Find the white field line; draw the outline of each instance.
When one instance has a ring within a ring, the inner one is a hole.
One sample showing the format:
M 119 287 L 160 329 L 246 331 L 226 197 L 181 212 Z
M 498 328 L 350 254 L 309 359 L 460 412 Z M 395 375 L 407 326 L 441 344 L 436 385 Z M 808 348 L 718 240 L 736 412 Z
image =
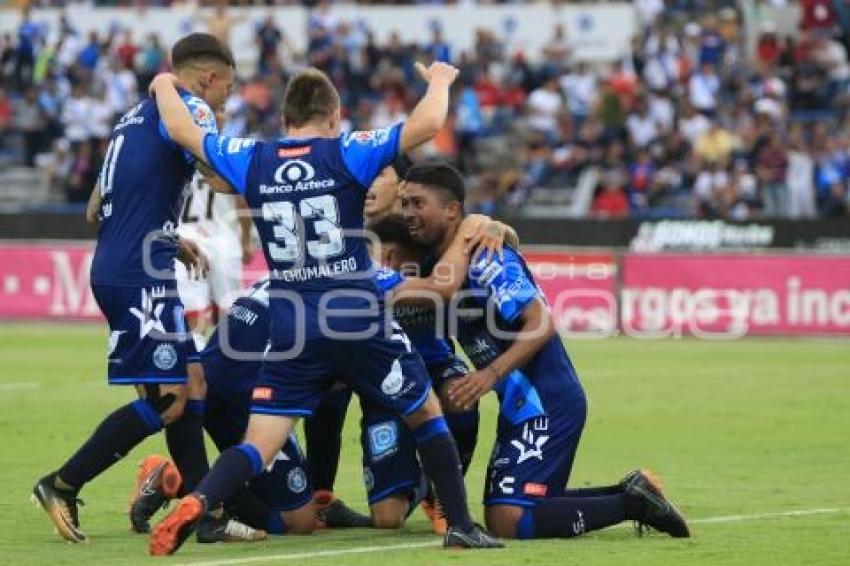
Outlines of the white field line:
M 186 563 L 182 566 L 227 566 L 256 563 L 301 560 L 305 560 L 313 558 L 373 553 L 378 552 L 436 547 L 441 544 L 439 540 L 432 541 L 378 546 L 368 546 L 289 554 L 269 555 Z M 832 514 L 850 510 L 842 508 L 821 508 L 817 509 L 777 512 L 772 512 L 743 515 L 732 515 L 702 518 L 689 520 L 689 524 L 704 524 L 754 521 L 779 518 Z
M 20 382 L 0 383 L 0 392 L 5 391 L 32 390 L 42 386 L 39 382 L 30 381 Z

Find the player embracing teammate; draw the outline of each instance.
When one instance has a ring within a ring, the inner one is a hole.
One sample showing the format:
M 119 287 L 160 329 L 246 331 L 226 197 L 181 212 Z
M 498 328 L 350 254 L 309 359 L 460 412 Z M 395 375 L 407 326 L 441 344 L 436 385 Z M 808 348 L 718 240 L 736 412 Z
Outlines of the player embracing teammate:
M 206 511 L 233 495 L 272 461 L 299 418 L 311 414 L 333 379 L 341 379 L 362 397 L 400 416 L 413 431 L 423 469 L 434 484 L 449 525 L 445 545 L 481 548 L 502 546 L 469 516 L 459 457 L 421 357 L 411 350 L 407 337 L 388 319 L 373 277 L 373 268 L 362 229 L 366 190 L 379 173 L 399 155 L 433 137 L 442 126 L 448 112 L 449 90 L 458 70 L 437 62 L 430 67 L 417 66 L 429 87 L 407 122 L 387 129 L 340 135 L 340 104 L 337 92 L 324 73 L 309 69 L 291 79 L 284 98 L 286 137 L 271 142 L 221 137 L 198 128 L 180 100 L 176 77 L 163 75 L 151 86 L 170 137 L 208 165 L 246 199 L 251 208 L 262 212 L 256 223 L 270 270 L 271 345 L 253 396 L 250 418 L 244 442 L 223 452 L 204 480 L 151 533 L 150 553 L 167 555 L 177 550 Z

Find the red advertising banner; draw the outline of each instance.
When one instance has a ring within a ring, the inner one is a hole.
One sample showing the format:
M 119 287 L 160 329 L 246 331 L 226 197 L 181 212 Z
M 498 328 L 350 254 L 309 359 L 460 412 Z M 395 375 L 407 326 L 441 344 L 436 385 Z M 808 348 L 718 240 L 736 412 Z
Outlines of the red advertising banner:
M 747 334 L 778 335 L 850 334 L 850 258 L 758 255 L 655 255 L 627 254 L 619 263 L 612 254 L 575 254 L 559 251 L 529 251 L 524 254 L 549 302 L 561 333 L 604 337 L 622 333 L 633 336 L 656 337 L 691 334 L 709 337 L 733 337 Z M 0 319 L 100 320 L 101 316 L 88 285 L 93 248 L 86 244 L 0 244 Z M 265 261 L 259 253 L 243 273 L 247 282 L 265 274 Z
M 525 257 L 538 285 L 549 301 L 558 329 L 563 334 L 611 336 L 617 332 L 617 301 L 616 284 L 617 264 L 613 254 L 579 254 L 559 252 L 525 252 Z
M 708 337 L 733 337 L 747 334 L 778 335 L 850 334 L 850 257 L 830 257 L 726 255 L 643 255 L 629 254 L 622 262 L 623 275 L 620 302 L 622 331 L 629 335 L 641 334 L 676 335 L 684 333 Z

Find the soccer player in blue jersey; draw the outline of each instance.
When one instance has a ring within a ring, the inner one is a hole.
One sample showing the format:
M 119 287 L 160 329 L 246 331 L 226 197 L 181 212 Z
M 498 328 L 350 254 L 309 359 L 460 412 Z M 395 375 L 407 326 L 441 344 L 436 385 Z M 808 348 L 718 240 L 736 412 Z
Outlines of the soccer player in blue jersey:
M 500 403 L 497 437 L 487 474 L 484 499 L 486 524 L 501 537 L 523 539 L 572 537 L 631 519 L 679 538 L 690 536 L 686 521 L 664 497 L 657 481 L 645 472 L 633 472 L 617 485 L 583 489 L 565 489 L 586 417 L 586 398 L 574 367 L 556 331 L 546 301 L 519 252 L 507 247 L 502 255 L 474 259 L 456 305 L 449 309 L 448 322 L 457 340 L 477 370 L 467 376 L 450 382 L 446 388 L 447 402 L 459 409 L 468 409 L 486 393 L 495 389 Z M 453 239 L 463 217 L 464 185 L 461 175 L 446 163 L 415 166 L 408 172 L 402 198 L 403 213 L 413 238 L 437 256 Z
M 65 464 L 39 480 L 32 491 L 62 538 L 75 543 L 87 541 L 79 526 L 76 497 L 82 487 L 116 462 L 148 436 L 165 427 L 169 448 L 189 490 L 202 478 L 208 466 L 203 445 L 200 412 L 187 409 L 187 355 L 190 350 L 185 331 L 183 309 L 176 292 L 173 267 L 179 246 L 174 233 L 184 190 L 196 167 L 195 158 L 169 138 L 155 103 L 148 99 L 125 113 L 114 128 L 98 183 L 100 227 L 91 270 L 92 292 L 109 325 L 108 360 L 108 382 L 113 385 L 135 385 L 140 398 L 116 410 L 102 421 L 91 436 Z M 192 34 L 173 45 L 172 64 L 184 87 L 176 96 L 196 127 L 213 135 L 217 130 L 211 106 L 222 105 L 233 82 L 233 59 L 228 49 L 209 34 Z
M 261 472 L 279 450 L 298 418 L 310 415 L 333 378 L 341 378 L 361 396 L 403 417 L 415 436 L 422 465 L 435 486 L 449 524 L 444 545 L 475 548 L 501 547 L 500 543 L 473 522 L 469 514 L 458 454 L 421 358 L 411 350 L 406 336 L 391 325 L 379 297 L 362 228 L 365 191 L 380 171 L 394 160 L 399 151 L 406 151 L 432 138 L 446 120 L 450 86 L 457 75 L 457 69 L 439 62 L 427 67 L 416 65 L 429 87 L 406 123 L 381 130 L 358 132 L 340 137 L 340 97 L 326 75 L 311 68 L 290 79 L 284 99 L 285 138 L 269 142 L 218 137 L 197 127 L 181 102 L 173 76 L 161 76 L 151 85 L 170 136 L 206 163 L 246 199 L 259 216 L 255 220 L 271 272 L 271 347 L 253 395 L 252 411 L 244 443 L 224 452 L 193 494 L 184 497 L 171 514 L 154 528 L 149 551 L 156 556 L 177 551 L 207 507 L 215 506 Z

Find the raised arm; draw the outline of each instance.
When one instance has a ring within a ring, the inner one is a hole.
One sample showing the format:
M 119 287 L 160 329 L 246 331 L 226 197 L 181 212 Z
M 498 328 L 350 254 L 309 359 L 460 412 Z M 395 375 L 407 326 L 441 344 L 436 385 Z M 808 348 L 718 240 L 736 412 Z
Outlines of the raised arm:
M 156 77 L 150 86 L 150 92 L 155 96 L 160 115 L 169 137 L 176 143 L 188 150 L 198 159 L 206 164 L 206 158 L 204 154 L 203 143 L 206 132 L 194 122 L 188 110 L 176 88 L 176 76 L 164 72 Z
M 426 93 L 416 106 L 405 123 L 402 131 L 400 146 L 401 151 L 406 152 L 431 139 L 437 134 L 442 127 L 447 117 L 449 104 L 449 90 L 458 74 L 458 69 L 445 63 L 437 62 L 433 63 L 427 68 L 421 63 L 417 62 L 415 66 L 418 73 L 429 84 Z

